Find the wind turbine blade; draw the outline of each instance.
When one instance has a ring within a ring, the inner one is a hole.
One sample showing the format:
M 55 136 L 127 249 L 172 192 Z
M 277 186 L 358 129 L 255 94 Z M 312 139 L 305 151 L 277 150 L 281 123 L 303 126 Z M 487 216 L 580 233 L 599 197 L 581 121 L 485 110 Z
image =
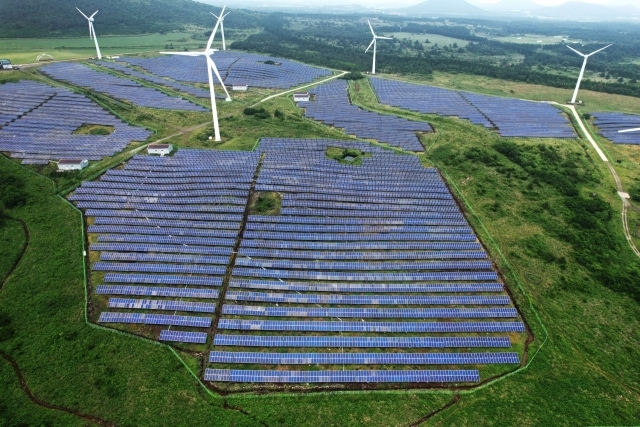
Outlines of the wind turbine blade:
M 191 57 L 202 56 L 206 56 L 204 52 L 158 52 L 161 54 L 170 55 L 187 56 Z
M 365 51 L 365 53 L 367 53 L 371 47 L 372 47 L 375 42 L 376 39 L 374 38 L 370 44 Z
M 231 98 L 223 82 L 215 64 L 213 60 L 208 56 L 207 57 L 207 61 L 209 65 L 214 72 L 227 96 L 226 100 L 230 100 Z
M 566 47 L 570 49 L 581 56 L 585 57 L 588 56 L 578 51 L 570 46 L 566 45 Z
M 211 16 L 212 15 L 217 19 L 219 19 L 219 16 L 214 14 L 213 12 L 210 12 Z
M 76 7 L 77 10 L 87 19 L 89 19 L 80 9 Z
M 224 18 L 230 14 L 232 12 L 230 11 L 226 13 L 223 17 Z
M 98 10 L 95 11 L 97 12 L 93 12 L 95 13 L 91 15 L 90 18 L 93 18 L 98 12 Z
M 633 128 L 629 129 L 626 129 L 618 131 L 618 133 L 623 133 L 636 132 L 640 131 L 640 128 Z
M 611 44 L 609 45 L 604 47 L 591 53 L 588 55 L 586 56 L 591 56 L 613 45 Z
M 390 40 L 394 39 L 393 38 L 389 37 L 386 37 L 376 36 L 377 39 Z
M 369 21 L 367 21 L 370 28 L 371 32 L 372 33 L 375 38 L 376 36 L 376 35 Z
M 93 40 L 94 36 L 95 38 L 94 31 L 91 21 L 89 21 L 89 31 L 90 39 Z
M 219 25 L 220 23 L 220 18 L 218 18 L 215 26 L 208 41 L 208 43 L 206 49 L 208 52 L 211 48 L 211 46 L 216 33 Z M 220 11 L 220 16 L 222 16 L 224 12 L 226 6 L 223 6 L 221 13 Z

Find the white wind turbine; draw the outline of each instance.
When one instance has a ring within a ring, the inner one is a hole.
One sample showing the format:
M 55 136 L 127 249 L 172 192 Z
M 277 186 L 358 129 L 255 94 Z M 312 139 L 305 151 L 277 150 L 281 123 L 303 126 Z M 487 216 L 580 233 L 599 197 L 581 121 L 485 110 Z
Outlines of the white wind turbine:
M 372 45 L 373 47 L 373 59 L 372 74 L 375 74 L 376 60 L 377 43 L 377 39 L 391 40 L 393 38 L 377 36 L 374 31 L 369 21 L 367 21 L 373 36 L 373 39 L 371 43 L 366 50 L 365 53 L 369 51 Z
M 94 20 L 94 16 L 99 12 L 97 11 L 89 17 L 87 17 L 80 9 L 76 7 L 77 10 L 88 20 L 89 30 L 90 39 L 94 39 L 98 59 L 102 59 L 102 58 L 94 28 L 93 25 Z
M 230 11 L 225 14 L 223 14 L 224 10 L 224 6 L 223 9 L 219 16 L 214 14 L 211 12 L 210 13 L 220 21 L 220 25 L 221 33 L 222 37 L 223 51 L 226 51 L 225 37 L 224 30 L 224 24 L 223 26 L 224 19 L 230 12 Z
M 578 93 L 579 88 L 583 77 L 587 62 L 588 58 L 593 55 L 611 46 L 611 44 L 591 53 L 586 55 L 567 45 L 567 47 L 581 56 L 585 58 L 580 72 L 578 80 L 571 102 L 571 104 L 575 104 Z
M 221 142 L 214 88 L 214 84 L 212 72 L 213 71 L 226 94 L 226 101 L 232 101 L 214 62 L 211 58 L 211 55 L 218 49 L 212 49 L 211 46 L 218 27 L 221 21 L 219 17 L 208 41 L 207 47 L 204 51 L 196 52 L 159 52 L 162 54 L 186 56 L 194 57 L 203 56 L 206 58 L 212 108 L 213 121 L 215 137 L 215 141 Z M 220 15 L 223 16 L 224 10 L 224 6 Z
M 618 131 L 618 133 L 623 133 L 636 132 L 640 131 L 640 128 L 633 128 L 629 129 L 626 129 Z

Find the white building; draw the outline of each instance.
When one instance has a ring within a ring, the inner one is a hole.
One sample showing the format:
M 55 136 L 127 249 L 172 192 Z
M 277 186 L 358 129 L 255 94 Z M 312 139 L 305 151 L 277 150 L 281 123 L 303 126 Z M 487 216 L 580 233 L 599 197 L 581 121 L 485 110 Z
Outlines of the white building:
M 310 94 L 307 92 L 297 92 L 293 94 L 293 98 L 294 102 L 309 102 L 310 100 Z
M 60 159 L 57 164 L 58 164 L 58 170 L 63 171 L 77 170 L 81 170 L 88 166 L 88 159 Z
M 150 154 L 158 154 L 162 156 L 171 153 L 172 149 L 173 149 L 172 144 L 149 144 L 147 150 L 149 155 Z
M 248 89 L 248 85 L 246 84 L 236 84 L 232 85 L 232 90 L 235 91 L 247 91 Z

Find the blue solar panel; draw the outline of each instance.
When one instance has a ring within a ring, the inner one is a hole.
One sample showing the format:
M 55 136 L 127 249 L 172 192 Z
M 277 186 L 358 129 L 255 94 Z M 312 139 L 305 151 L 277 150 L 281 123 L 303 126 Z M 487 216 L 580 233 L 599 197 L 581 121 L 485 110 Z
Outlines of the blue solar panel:
M 523 322 L 437 322 L 413 322 L 409 321 L 401 322 L 325 321 L 285 321 L 263 320 L 243 320 L 222 318 L 219 322 L 219 328 L 233 330 L 292 331 L 339 332 L 374 332 L 381 333 L 404 332 L 430 332 L 434 333 L 445 332 L 451 333 L 464 332 L 525 332 Z
M 192 302 L 182 301 L 158 300 L 127 299 L 123 298 L 110 298 L 108 305 L 109 308 L 136 309 L 151 310 L 182 311 L 211 313 L 215 312 L 215 303 Z
M 218 382 L 278 383 L 366 383 L 393 382 L 405 383 L 420 382 L 446 383 L 459 382 L 480 382 L 480 377 L 477 370 L 466 370 L 392 371 L 285 371 L 281 370 L 273 371 L 208 369 L 206 369 L 204 376 L 205 381 Z
M 161 325 L 184 326 L 208 328 L 211 326 L 212 319 L 208 317 L 197 317 L 189 316 L 167 315 L 138 313 L 102 312 L 98 321 L 101 323 L 129 323 L 142 324 Z
M 508 353 L 275 353 L 253 352 L 234 352 L 212 351 L 209 356 L 209 363 L 263 364 L 268 365 L 309 365 L 314 364 L 321 365 L 344 364 L 351 365 L 386 364 L 413 365 L 458 365 L 493 364 L 519 364 L 520 360 L 517 353 L 512 352 Z
M 162 330 L 159 337 L 159 341 L 181 342 L 192 343 L 198 343 L 203 344 L 207 342 L 207 338 L 208 334 L 203 332 L 190 332 L 184 331 L 166 330 Z
M 504 318 L 517 318 L 517 311 L 513 308 L 433 308 L 429 309 L 423 308 L 418 309 L 406 308 L 334 308 L 290 307 L 248 306 L 225 304 L 223 308 L 223 314 L 234 315 L 245 315 L 279 317 L 334 317 L 341 318 L 345 317 L 368 318 Z

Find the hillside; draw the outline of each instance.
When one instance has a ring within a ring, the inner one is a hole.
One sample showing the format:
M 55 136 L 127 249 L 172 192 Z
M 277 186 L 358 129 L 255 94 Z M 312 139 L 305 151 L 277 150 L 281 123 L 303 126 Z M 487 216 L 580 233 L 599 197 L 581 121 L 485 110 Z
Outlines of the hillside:
M 427 0 L 410 7 L 400 9 L 401 12 L 414 14 L 431 16 L 436 15 L 464 15 L 483 16 L 488 15 L 488 12 L 482 9 L 472 5 L 463 0 Z
M 212 26 L 215 22 L 209 12 L 217 13 L 220 8 L 189 0 L 79 0 L 72 2 L 65 0 L 0 0 L 0 8 L 2 19 L 0 27 L 0 37 L 51 37 L 88 35 L 86 20 L 75 9 L 76 5 L 87 15 L 99 9 L 95 25 L 97 35 L 154 33 L 182 29 L 185 25 L 194 24 L 200 26 Z M 231 28 L 247 28 L 257 26 L 252 12 L 235 10 L 225 21 Z

